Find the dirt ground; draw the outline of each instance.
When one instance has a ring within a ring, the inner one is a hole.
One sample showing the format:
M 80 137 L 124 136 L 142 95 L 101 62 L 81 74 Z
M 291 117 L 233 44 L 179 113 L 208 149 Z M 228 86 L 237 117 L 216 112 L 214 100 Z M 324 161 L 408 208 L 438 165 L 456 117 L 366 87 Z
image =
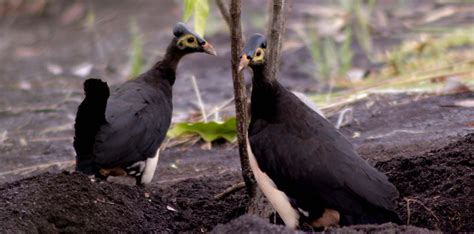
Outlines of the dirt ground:
M 6 207 L 0 211 L 0 219 L 4 230 L 17 230 L 45 232 L 78 231 L 98 231 L 103 232 L 132 231 L 136 232 L 157 231 L 180 232 L 184 231 L 201 232 L 211 231 L 216 225 L 221 224 L 214 230 L 218 233 L 228 233 L 232 230 L 250 230 L 266 232 L 285 231 L 285 227 L 272 225 L 264 221 L 247 216 L 234 220 L 245 213 L 247 197 L 243 188 L 223 198 L 214 198 L 227 188 L 241 181 L 237 151 L 232 147 L 215 145 L 213 150 L 200 149 L 198 145 L 187 149 L 171 148 L 165 151 L 153 183 L 145 188 L 91 180 L 87 177 L 67 172 L 59 173 L 49 173 L 1 185 L 0 206 Z M 454 106 L 457 101 L 474 98 L 474 92 L 454 95 L 439 96 L 375 95 L 351 105 L 354 109 L 354 122 L 344 127 L 343 131 L 351 139 L 362 156 L 386 174 L 399 190 L 401 195 L 396 212 L 411 226 L 378 225 L 333 229 L 329 232 L 366 231 L 407 231 L 414 232 L 425 231 L 415 227 L 446 231 L 473 231 L 474 227 L 472 212 L 474 205 L 472 194 L 474 155 L 474 131 L 470 123 L 474 115 L 474 109 Z M 373 126 L 371 134 L 386 135 L 406 124 L 414 129 L 430 131 L 427 127 L 437 116 L 424 109 L 430 109 L 450 118 L 445 121 L 461 119 L 459 128 L 438 126 L 437 136 L 432 138 L 440 142 L 435 146 L 419 146 L 418 134 L 402 133 L 406 139 L 405 149 L 388 141 L 389 135 L 382 140 L 371 137 L 362 130 L 361 137 L 353 138 L 351 131 L 361 131 L 360 126 Z M 373 99 L 377 99 L 378 111 L 402 118 L 402 113 L 408 110 L 418 110 L 405 120 L 377 127 L 377 116 L 366 115 L 367 110 L 359 106 L 367 106 Z M 417 99 L 411 102 L 395 102 L 407 99 Z M 400 151 L 398 155 L 390 155 L 396 148 Z M 448 132 L 455 136 L 447 138 Z M 374 147 L 367 147 L 371 141 Z M 232 220 L 228 225 L 222 225 Z
M 95 181 L 78 174 L 70 174 L 75 159 L 72 144 L 74 114 L 83 97 L 82 82 L 89 77 L 100 77 L 112 85 L 125 81 L 128 67 L 129 28 L 130 18 L 135 18 L 142 34 L 144 48 L 145 68 L 159 58 L 169 39 L 172 25 L 181 19 L 181 6 L 172 1 L 132 0 L 115 1 L 104 0 L 89 2 L 96 15 L 97 23 L 93 31 L 86 30 L 82 18 L 70 23 L 64 23 L 59 9 L 73 3 L 64 2 L 40 15 L 23 15 L 0 18 L 0 208 L 0 228 L 5 231 L 44 232 L 50 233 L 65 232 L 207 232 L 228 233 L 233 231 L 292 232 L 283 227 L 252 216 L 244 215 L 247 198 L 244 188 L 220 199 L 214 198 L 231 186 L 241 182 L 239 157 L 234 144 L 215 144 L 210 151 L 200 144 L 188 147 L 171 147 L 163 151 L 153 183 L 144 188 L 107 182 Z M 474 92 L 439 96 L 417 93 L 398 93 L 373 94 L 361 100 L 328 112 L 330 121 L 335 124 L 342 108 L 352 108 L 352 120 L 341 128 L 341 132 L 353 143 L 360 155 L 389 176 L 401 193 L 397 212 L 410 226 L 383 225 L 347 227 L 329 230 L 333 232 L 408 232 L 417 233 L 429 230 L 458 231 L 474 231 L 473 202 L 472 196 L 474 153 L 474 108 L 458 106 L 456 102 L 474 99 Z M 196 76 L 204 102 L 211 109 L 232 97 L 232 85 L 230 74 L 229 56 L 228 37 L 223 29 L 206 37 L 219 51 L 219 57 L 192 55 L 184 59 L 178 68 L 178 77 L 174 90 L 174 121 L 178 121 L 198 109 L 189 76 Z M 300 45 L 284 51 L 280 77 L 285 86 L 297 91 L 310 92 L 323 89 L 307 72 L 311 57 L 305 48 Z M 405 38 L 403 24 L 394 13 L 389 15 L 388 25 L 374 33 L 374 44 L 378 51 L 397 44 Z M 290 25 L 313 10 L 307 0 L 295 1 Z M 410 12 L 409 19 L 417 20 L 437 5 L 432 1 L 412 1 L 418 11 Z M 472 22 L 472 15 L 462 13 L 435 22 L 435 25 L 458 25 Z M 262 13 L 257 10 L 261 0 L 248 1 L 243 20 Z M 355 44 L 354 66 L 369 69 L 373 66 L 358 52 Z M 89 75 L 83 76 L 75 73 L 80 66 L 93 64 Z M 382 0 L 375 8 L 383 9 L 391 5 L 391 0 Z M 258 27 L 247 25 L 244 34 L 260 31 Z M 58 66 L 63 72 L 56 73 Z

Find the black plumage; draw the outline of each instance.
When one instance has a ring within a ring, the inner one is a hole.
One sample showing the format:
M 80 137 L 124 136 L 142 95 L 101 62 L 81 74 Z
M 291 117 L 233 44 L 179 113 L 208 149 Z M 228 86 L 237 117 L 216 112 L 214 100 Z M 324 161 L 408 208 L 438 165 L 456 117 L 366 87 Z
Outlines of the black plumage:
M 251 98 L 251 119 L 248 135 L 252 152 L 258 164 L 259 169 L 269 177 L 275 185 L 277 189 L 285 193 L 291 205 L 299 215 L 299 222 L 306 222 L 310 224 L 322 216 L 327 209 L 336 210 L 339 214 L 339 225 L 391 222 L 400 222 L 399 218 L 393 211 L 395 205 L 394 200 L 399 196 L 396 188 L 390 183 L 385 175 L 371 166 L 357 154 L 349 141 L 330 123 L 323 117 L 309 108 L 292 93 L 281 85 L 276 79 L 265 75 L 266 63 L 263 55 L 257 56 L 257 51 L 264 55 L 264 43 L 260 45 L 246 47 L 241 63 L 243 68 L 247 63 L 253 70 L 253 86 Z M 263 35 L 255 35 L 250 38 L 248 43 L 253 43 L 258 40 L 263 41 Z M 254 57 L 263 57 L 258 59 L 254 61 Z
M 76 153 L 76 170 L 99 177 L 104 178 L 110 175 L 128 175 L 135 176 L 139 184 L 150 182 L 158 159 L 159 147 L 164 139 L 171 122 L 172 110 L 172 87 L 175 81 L 177 65 L 181 58 L 187 54 L 195 52 L 204 52 L 215 55 L 213 48 L 203 39 L 186 28 L 183 23 L 178 23 L 173 30 L 175 36 L 168 47 L 164 58 L 158 62 L 148 71 L 134 79 L 112 88 L 109 96 L 109 89 L 106 83 L 96 79 L 85 80 L 84 87 L 86 97 L 80 105 L 76 116 L 74 146 Z

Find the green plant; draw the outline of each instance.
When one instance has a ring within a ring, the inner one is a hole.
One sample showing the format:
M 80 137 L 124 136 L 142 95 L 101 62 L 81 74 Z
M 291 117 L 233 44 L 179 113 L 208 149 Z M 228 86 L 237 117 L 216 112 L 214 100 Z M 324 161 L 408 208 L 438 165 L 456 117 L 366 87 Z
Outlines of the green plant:
M 371 59 L 372 45 L 372 41 L 369 22 L 374 6 L 376 0 L 368 0 L 365 5 L 361 0 L 339 0 L 339 5 L 344 9 L 345 13 L 351 20 L 348 22 L 353 22 L 352 24 L 347 26 L 352 28 L 353 34 L 357 42 L 369 59 Z
M 167 136 L 171 138 L 175 138 L 180 136 L 184 134 L 189 134 L 196 135 L 200 136 L 203 140 L 207 142 L 211 142 L 220 139 L 224 139 L 229 142 L 235 141 L 236 135 L 236 118 L 230 118 L 222 122 L 217 122 L 213 121 L 207 122 L 178 123 L 177 123 L 168 131 Z
M 131 35 L 130 48 L 130 60 L 129 79 L 131 79 L 137 76 L 141 73 L 143 65 L 142 48 L 142 37 L 137 23 L 135 19 L 131 19 L 130 22 L 130 31 Z
M 311 28 L 307 30 L 309 32 L 298 31 L 298 34 L 305 44 L 309 51 L 315 68 L 316 69 L 310 72 L 324 79 L 329 80 L 335 77 L 343 77 L 351 67 L 352 59 L 351 41 L 352 39 L 352 31 L 350 27 L 346 27 L 344 30 L 344 40 L 338 45 L 334 38 L 328 36 L 324 37 L 319 37 L 315 29 Z
M 465 58 L 466 60 L 473 59 L 472 50 L 459 50 L 459 48 L 468 47 L 472 48 L 474 45 L 474 27 L 470 27 L 460 28 L 452 30 L 447 30 L 442 34 L 436 37 L 434 36 L 425 34 L 420 39 L 405 42 L 393 49 L 387 52 L 381 60 L 385 60 L 389 67 L 382 71 L 387 76 L 400 75 L 409 73 L 418 70 L 429 69 L 429 68 L 433 69 L 440 66 L 445 66 L 454 63 L 460 63 L 460 58 Z
M 208 0 L 184 0 L 183 11 L 183 21 L 187 21 L 189 20 L 191 16 L 193 16 L 194 26 L 194 31 L 201 36 L 204 36 L 204 32 L 206 27 L 206 23 L 209 13 L 209 7 Z

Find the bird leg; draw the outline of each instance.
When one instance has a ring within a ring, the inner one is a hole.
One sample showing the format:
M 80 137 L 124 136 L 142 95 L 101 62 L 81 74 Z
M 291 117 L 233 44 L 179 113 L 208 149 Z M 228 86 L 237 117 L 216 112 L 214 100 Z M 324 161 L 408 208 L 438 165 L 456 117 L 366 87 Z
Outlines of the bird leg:
M 338 211 L 330 209 L 325 209 L 325 210 L 321 217 L 311 223 L 312 226 L 318 228 L 322 227 L 325 229 L 329 227 L 335 225 L 336 227 L 339 223 L 340 219 L 340 215 Z

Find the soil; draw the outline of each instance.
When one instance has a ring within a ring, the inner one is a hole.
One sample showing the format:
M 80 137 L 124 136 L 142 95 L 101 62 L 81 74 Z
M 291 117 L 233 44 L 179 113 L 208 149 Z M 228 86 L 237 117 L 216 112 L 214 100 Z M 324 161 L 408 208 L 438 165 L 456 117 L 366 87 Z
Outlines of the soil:
M 377 163 L 376 167 L 387 174 L 391 181 L 398 189 L 403 200 L 401 200 L 397 210 L 403 220 L 407 220 L 407 223 L 418 226 L 429 227 L 446 231 L 453 231 L 457 232 L 474 230 L 474 209 L 474 195 L 473 191 L 474 179 L 474 134 L 469 134 L 461 140 L 452 143 L 445 147 L 433 150 L 418 157 L 408 159 L 406 158 L 398 158 L 383 162 Z
M 218 200 L 209 200 L 239 178 L 228 174 L 218 179 L 214 178 L 190 179 L 179 182 L 169 187 L 151 189 L 92 180 L 88 177 L 80 174 L 64 172 L 59 174 L 45 174 L 4 185 L 0 189 L 0 197 L 2 209 L 0 216 L 2 230 L 6 230 L 33 233 L 82 232 L 104 232 L 108 233 L 125 232 L 202 232 L 209 231 L 219 223 L 224 223 L 237 217 L 244 212 L 243 208 L 247 198 L 244 192 L 235 193 Z
M 128 231 L 207 232 L 216 227 L 215 232 L 224 233 L 234 230 L 243 231 L 251 230 L 265 232 L 290 231 L 279 225 L 274 225 L 251 216 L 238 217 L 245 214 L 245 208 L 248 200 L 244 189 L 240 189 L 220 199 L 215 199 L 216 196 L 242 180 L 239 171 L 239 162 L 236 149 L 225 145 L 214 145 L 212 150 L 200 149 L 198 145 L 187 149 L 179 148 L 172 148 L 165 150 L 153 183 L 145 188 L 100 181 L 93 181 L 89 178 L 78 174 L 62 173 L 48 173 L 6 184 L 0 185 L 0 206 L 6 207 L 0 211 L 0 219 L 4 230 L 18 230 L 44 232 L 55 232 L 70 231 L 74 232 L 93 231 L 107 232 Z M 396 210 L 400 217 L 409 224 L 417 226 L 376 225 L 348 227 L 329 230 L 333 232 L 418 232 L 425 231 L 415 227 L 446 231 L 473 231 L 474 227 L 472 212 L 474 206 L 472 195 L 474 152 L 474 134 L 472 128 L 463 129 L 469 133 L 459 135 L 456 139 L 427 151 L 422 147 L 415 153 L 416 141 L 401 155 L 385 160 L 388 156 L 380 156 L 384 151 L 377 150 L 362 155 L 388 176 L 400 192 L 401 197 Z M 377 122 L 371 117 L 365 118 L 357 112 L 366 110 L 356 107 L 377 98 L 382 112 L 401 111 L 447 105 L 474 95 L 470 93 L 444 96 L 427 96 L 414 101 L 414 96 L 378 96 L 359 101 L 353 105 L 355 109 L 354 115 L 362 127 L 370 121 L 381 135 L 394 130 L 392 125 L 384 129 L 375 127 Z M 474 113 L 472 108 L 450 107 L 457 109 L 455 116 Z M 412 116 L 414 120 L 423 117 L 429 122 L 430 113 L 421 111 Z M 394 108 L 392 104 L 401 98 L 412 98 L 411 102 L 397 104 L 403 107 Z M 359 138 L 350 138 L 359 150 L 363 144 Z M 383 142 L 379 142 L 386 150 L 396 146 Z M 343 128 L 348 135 L 352 124 Z M 418 136 L 408 135 L 404 136 L 413 140 Z M 439 138 L 445 133 L 439 130 Z M 443 111 L 453 111 L 449 108 Z
M 305 233 L 297 230 L 291 230 L 281 225 L 273 225 L 262 219 L 256 216 L 250 215 L 244 215 L 224 225 L 218 225 L 211 233 L 281 233 L 289 234 L 292 233 Z M 325 233 L 399 233 L 432 233 L 434 232 L 427 229 L 406 225 L 400 226 L 390 223 L 379 225 L 356 225 L 348 227 L 336 228 L 332 227 L 325 231 Z

